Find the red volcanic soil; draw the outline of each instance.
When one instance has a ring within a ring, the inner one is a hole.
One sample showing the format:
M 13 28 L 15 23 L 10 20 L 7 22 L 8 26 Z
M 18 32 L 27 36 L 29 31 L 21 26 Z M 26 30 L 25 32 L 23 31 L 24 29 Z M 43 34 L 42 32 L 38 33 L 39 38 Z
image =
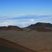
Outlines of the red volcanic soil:
M 0 52 L 37 52 L 27 48 L 15 43 L 8 40 L 6 40 L 2 38 L 0 38 Z

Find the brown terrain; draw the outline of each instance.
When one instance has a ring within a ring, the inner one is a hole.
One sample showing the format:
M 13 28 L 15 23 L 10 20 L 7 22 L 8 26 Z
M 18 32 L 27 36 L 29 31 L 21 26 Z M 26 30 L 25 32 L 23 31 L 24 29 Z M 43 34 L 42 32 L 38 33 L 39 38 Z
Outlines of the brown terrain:
M 22 29 L 22 28 L 18 28 L 18 27 L 17 28 L 15 27 L 15 28 L 12 28 L 12 26 L 10 27 L 10 29 L 7 27 L 5 29 L 2 29 L 3 27 L 2 28 L 0 27 L 0 38 L 2 38 L 23 46 L 21 46 L 25 48 L 26 47 L 26 48 L 29 48 L 31 50 L 31 49 L 38 52 L 52 52 L 52 24 L 49 23 L 37 23 L 29 26 L 27 27 Z M 6 29 L 8 29 L 6 30 Z M 16 29 L 18 29 L 16 30 Z M 10 47 L 10 45 L 9 46 Z M 12 28 L 12 29 L 11 28 Z M 16 29 L 15 28 L 16 28 Z M 19 30 L 19 31 L 18 30 Z M 10 44 L 10 43 L 9 44 Z M 14 47 L 15 47 L 15 46 Z M 20 50 L 21 50 L 21 49 Z M 22 52 L 23 52 L 23 51 Z
M 2 38 L 0 38 L 0 52 L 37 52 L 27 48 L 15 43 L 8 40 L 6 40 Z

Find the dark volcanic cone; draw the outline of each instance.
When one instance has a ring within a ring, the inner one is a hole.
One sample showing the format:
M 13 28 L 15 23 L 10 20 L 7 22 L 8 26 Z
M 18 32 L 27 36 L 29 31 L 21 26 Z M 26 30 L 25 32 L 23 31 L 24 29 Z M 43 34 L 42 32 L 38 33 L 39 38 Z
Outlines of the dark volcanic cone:
M 32 30 L 41 31 L 47 32 L 48 31 L 52 31 L 52 24 L 48 23 L 42 23 L 38 22 L 40 23 L 33 24 L 25 28 Z

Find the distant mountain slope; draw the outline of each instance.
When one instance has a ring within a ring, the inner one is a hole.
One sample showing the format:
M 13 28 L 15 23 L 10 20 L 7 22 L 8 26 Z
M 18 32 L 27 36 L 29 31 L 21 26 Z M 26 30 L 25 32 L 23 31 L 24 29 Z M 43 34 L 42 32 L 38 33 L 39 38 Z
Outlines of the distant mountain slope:
M 2 27 L 1 25 L 0 30 L 16 30 L 20 31 L 25 30 L 23 31 L 28 30 L 26 31 L 33 30 L 46 32 L 50 31 L 48 32 L 52 31 L 52 24 L 48 23 L 43 23 L 39 22 L 35 24 L 31 24 L 30 26 L 23 28 L 21 28 L 17 26 L 6 26 L 8 27 L 4 26 Z
M 38 22 L 38 23 L 30 25 L 31 26 L 26 27 L 27 29 L 40 31 L 52 31 L 52 24 L 48 23 L 44 23 Z
M 6 26 L 8 27 L 4 26 L 2 26 L 1 25 L 0 30 L 21 30 L 23 29 L 17 26 Z
M 27 48 L 15 43 L 8 40 L 6 40 L 2 38 L 0 38 L 0 52 L 37 52 Z

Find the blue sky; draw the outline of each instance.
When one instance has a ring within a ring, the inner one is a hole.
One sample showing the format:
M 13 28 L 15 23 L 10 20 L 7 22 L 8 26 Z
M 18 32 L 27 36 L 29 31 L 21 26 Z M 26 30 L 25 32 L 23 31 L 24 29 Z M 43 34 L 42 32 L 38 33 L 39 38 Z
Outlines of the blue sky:
M 22 27 L 29 26 L 27 25 L 33 24 L 37 22 L 43 22 L 52 23 L 52 0 L 0 0 L 0 26 L 14 25 L 16 25 Z

